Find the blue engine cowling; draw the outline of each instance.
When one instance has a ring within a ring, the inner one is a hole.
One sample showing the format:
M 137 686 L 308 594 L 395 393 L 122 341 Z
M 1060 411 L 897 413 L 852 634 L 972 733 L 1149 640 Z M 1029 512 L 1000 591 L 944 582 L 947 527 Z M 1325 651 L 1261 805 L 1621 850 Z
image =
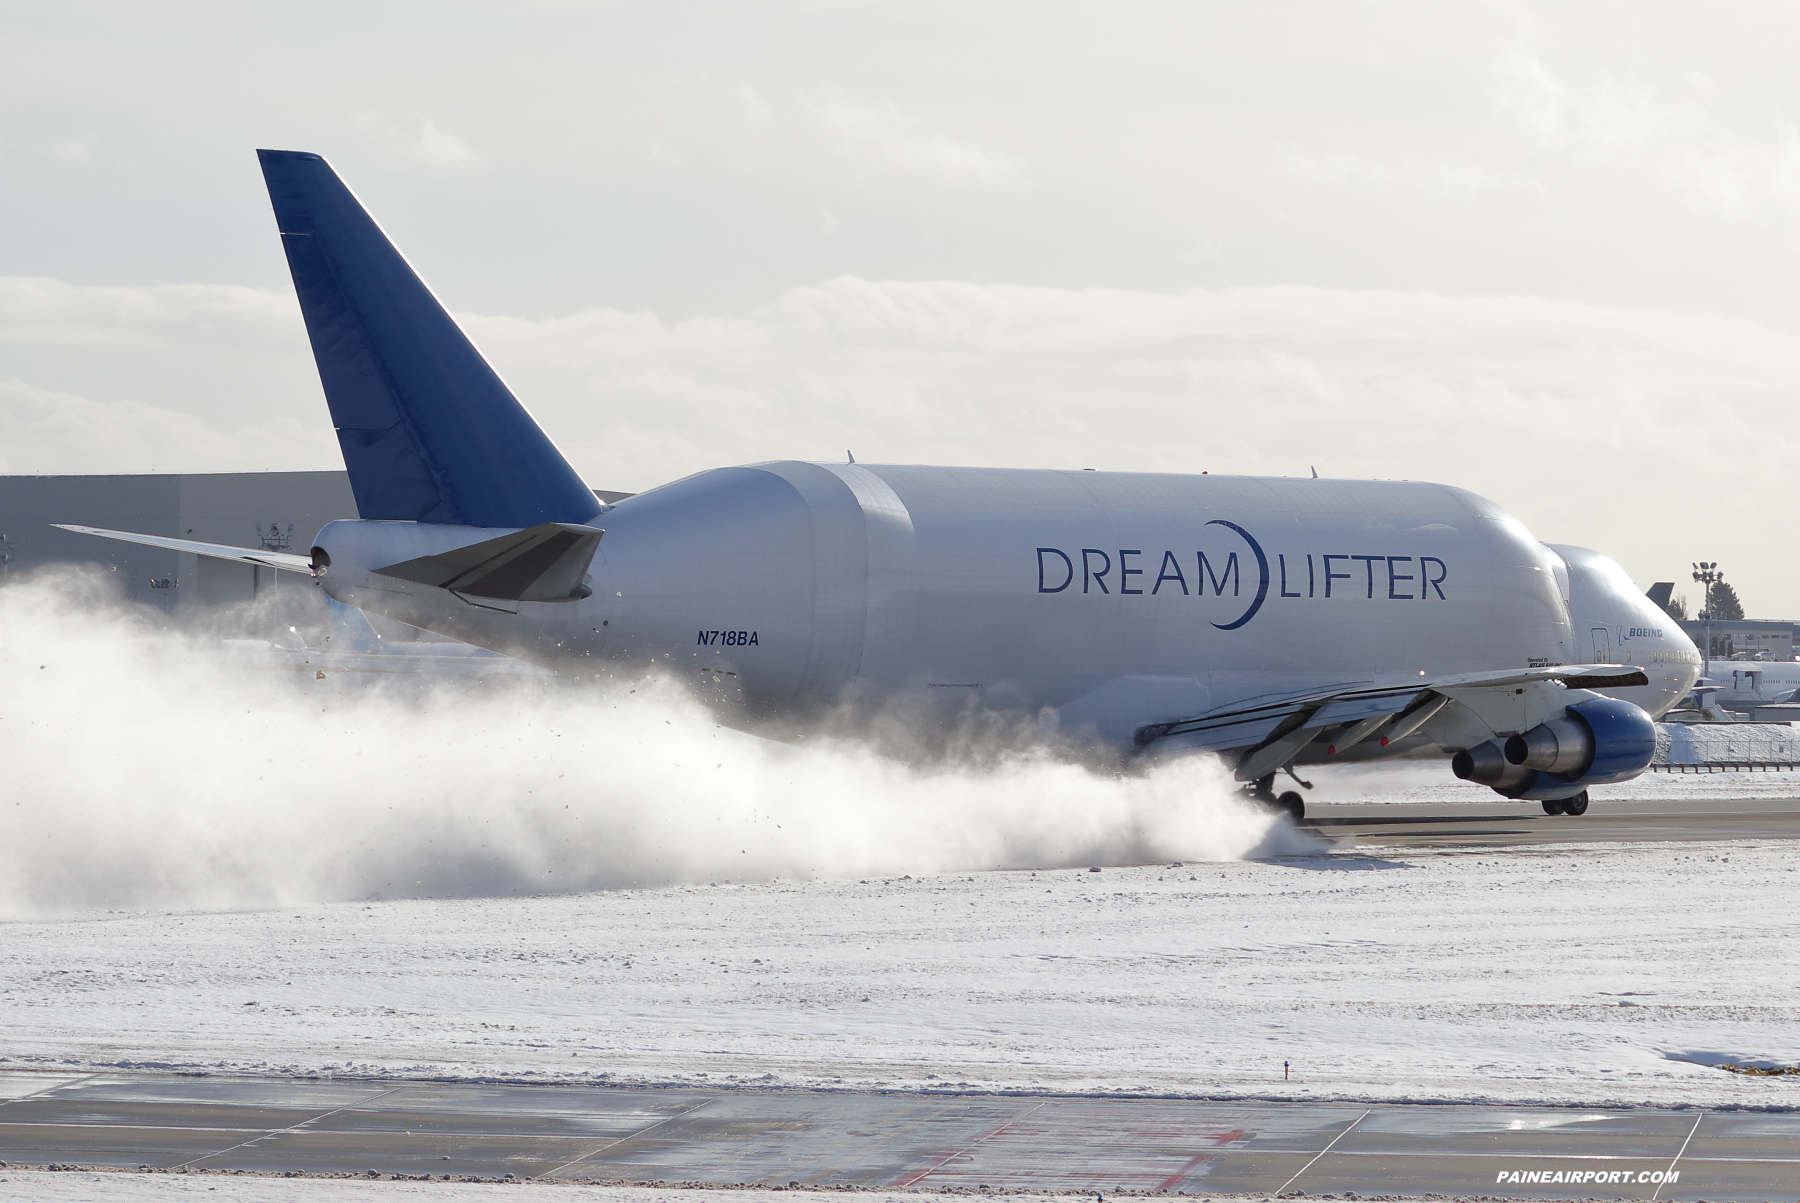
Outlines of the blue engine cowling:
M 1511 798 L 1538 800 L 1555 800 L 1573 797 L 1591 786 L 1621 782 L 1639 776 L 1650 764 L 1656 750 L 1655 723 L 1643 709 L 1631 703 L 1607 697 L 1595 697 L 1568 705 L 1565 711 L 1586 727 L 1592 738 L 1593 754 L 1588 764 L 1572 773 L 1532 772 L 1528 778 L 1498 791 Z

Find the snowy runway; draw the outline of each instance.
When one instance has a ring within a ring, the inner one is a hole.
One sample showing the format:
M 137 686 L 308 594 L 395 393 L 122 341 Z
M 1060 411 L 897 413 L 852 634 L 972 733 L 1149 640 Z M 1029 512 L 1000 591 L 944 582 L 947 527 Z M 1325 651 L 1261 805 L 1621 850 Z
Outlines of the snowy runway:
M 0 1068 L 180 1067 L 279 1075 L 438 1076 L 546 1081 L 1105 1092 L 1221 1097 L 1796 1106 L 1800 1079 L 1735 1075 L 1715 1063 L 1800 1063 L 1800 950 L 1793 939 L 1800 887 L 1791 843 L 1447 849 L 1126 869 L 968 873 L 930 877 L 681 887 L 503 899 L 377 901 L 222 913 L 123 912 L 0 927 Z
M 164 1067 L 263 1074 L 848 1088 L 935 1087 L 1216 1097 L 1793 1105 L 1800 1080 L 1733 1075 L 1716 1063 L 1800 1063 L 1800 951 L 1793 938 L 1800 897 L 1791 841 L 1401 848 L 1339 853 L 1241 804 L 1218 763 L 1194 758 L 1123 775 L 1081 766 L 1011 730 L 962 729 L 936 750 L 816 733 L 781 742 L 733 732 L 661 677 L 573 691 L 532 682 L 400 692 L 251 676 L 204 642 L 99 604 L 77 580 L 0 589 L 0 729 L 8 733 L 9 804 L 0 813 L 0 1069 Z M 1333 767 L 1311 797 L 1320 806 L 1411 800 L 1460 811 L 1498 806 L 1491 792 L 1454 782 L 1439 763 Z M 1564 822 L 1573 840 L 1618 799 L 1690 799 L 1700 813 L 1736 795 L 1792 796 L 1793 773 L 1682 779 L 1650 776 L 1597 792 L 1593 814 Z
M 746 1187 L 982 1194 L 989 1192 L 1237 1196 L 1552 1195 L 1626 1199 L 1794 1199 L 1800 1187 L 1790 1170 L 1800 1152 L 1800 1114 L 1767 1112 L 1172 1100 L 910 1092 L 855 1093 L 741 1089 L 533 1087 L 447 1083 L 318 1081 L 101 1073 L 56 1085 L 0 1106 L 0 1160 L 61 1170 L 33 1175 L 40 1185 L 65 1183 L 72 1168 L 148 1171 L 94 1179 L 97 1198 L 170 1193 L 194 1175 L 237 1196 L 296 1197 L 295 1176 L 403 1190 L 425 1179 L 446 1192 L 465 1182 L 580 1183 L 618 1191 L 652 1184 L 712 1190 Z

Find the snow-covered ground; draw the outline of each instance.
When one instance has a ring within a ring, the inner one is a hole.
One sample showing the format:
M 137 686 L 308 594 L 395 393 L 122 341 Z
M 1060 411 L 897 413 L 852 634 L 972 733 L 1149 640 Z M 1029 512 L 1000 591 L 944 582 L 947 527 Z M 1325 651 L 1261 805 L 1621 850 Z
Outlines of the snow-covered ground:
M 692 886 L 506 899 L 404 900 L 214 913 L 123 912 L 0 927 L 0 1067 L 178 1066 L 273 1074 L 462 1075 L 562 1081 L 1107 1091 L 1267 1097 L 1800 1105 L 1800 1080 L 1738 1076 L 1696 1061 L 1800 1062 L 1800 877 L 1791 843 L 1712 843 L 1707 845 L 1430 850 L 1083 871 L 1006 871 L 891 879 Z
M 1339 852 L 1239 802 L 1217 764 L 1187 759 L 1137 774 L 1096 771 L 1011 731 L 960 730 L 898 756 L 892 731 L 870 742 L 793 733 L 787 744 L 739 734 L 657 678 L 547 690 L 534 683 L 402 693 L 255 677 L 73 579 L 0 587 L 0 732 L 9 785 L 0 812 L 0 1068 L 174 1066 L 275 1074 L 458 1075 L 556 1081 L 1134 1092 L 1279 1097 L 1800 1105 L 1800 1080 L 1734 1076 L 1707 1061 L 1800 1062 L 1800 884 L 1791 843 Z M 1448 799 L 1507 806 L 1434 764 L 1319 770 L 1314 801 Z M 1692 797 L 1699 806 L 1800 785 L 1785 773 L 1644 777 L 1598 797 Z

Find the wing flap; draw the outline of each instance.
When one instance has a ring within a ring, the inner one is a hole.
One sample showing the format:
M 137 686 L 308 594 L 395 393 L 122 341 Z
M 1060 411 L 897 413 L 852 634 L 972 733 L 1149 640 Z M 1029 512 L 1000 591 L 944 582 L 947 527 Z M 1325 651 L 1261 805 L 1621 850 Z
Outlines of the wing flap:
M 1402 738 L 1430 719 L 1449 700 L 1489 697 L 1494 693 L 1559 682 L 1572 689 L 1619 688 L 1647 684 L 1647 675 L 1634 665 L 1586 664 L 1492 670 L 1430 678 L 1401 678 L 1390 683 L 1368 682 L 1347 683 L 1265 700 L 1258 697 L 1187 719 L 1148 725 L 1135 732 L 1134 741 L 1140 747 L 1165 739 L 1179 738 L 1181 747 L 1199 750 L 1250 748 L 1255 751 L 1275 736 L 1286 740 L 1296 728 L 1289 721 L 1299 715 L 1299 726 L 1317 732 L 1333 726 L 1362 723 L 1386 715 L 1406 715 L 1398 725 L 1385 733 L 1391 741 Z

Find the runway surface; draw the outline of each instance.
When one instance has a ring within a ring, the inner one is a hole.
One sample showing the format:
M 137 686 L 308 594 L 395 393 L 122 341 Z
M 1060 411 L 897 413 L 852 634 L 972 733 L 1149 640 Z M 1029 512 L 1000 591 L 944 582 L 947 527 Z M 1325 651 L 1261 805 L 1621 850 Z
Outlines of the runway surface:
M 1800 1113 L 1780 1113 L 1184 1101 L 1159 1099 L 676 1090 L 119 1075 L 71 1078 L 0 1073 L 0 1156 L 11 1165 L 441 1176 L 613 1182 L 1170 1192 L 1447 1195 L 1685 1200 L 1800 1200 Z M 1524 1174 L 1560 1174 L 1562 1182 L 1528 1182 Z
M 1511 845 L 1565 843 L 1673 842 L 1800 838 L 1800 798 L 1759 797 L 1650 800 L 1595 800 L 1584 816 L 1546 816 L 1538 803 L 1491 803 L 1309 804 L 1306 822 L 1331 839 L 1354 835 L 1357 846 Z

